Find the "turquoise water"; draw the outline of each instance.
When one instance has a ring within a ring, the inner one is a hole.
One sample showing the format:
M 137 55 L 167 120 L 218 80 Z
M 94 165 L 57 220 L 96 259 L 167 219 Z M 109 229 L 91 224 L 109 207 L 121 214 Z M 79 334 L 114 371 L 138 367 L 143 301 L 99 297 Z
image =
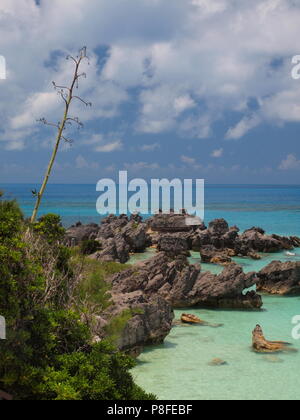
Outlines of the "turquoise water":
M 206 185 L 205 192 L 205 221 L 208 222 L 215 218 L 224 217 L 232 225 L 237 224 L 242 230 L 259 224 L 269 232 L 281 234 L 300 235 L 300 186 L 283 186 L 231 185 L 227 186 L 215 185 Z M 96 211 L 96 201 L 99 195 L 96 191 L 96 183 L 92 185 L 49 185 L 42 203 L 41 214 L 52 212 L 60 214 L 65 227 L 79 221 L 84 223 L 93 222 L 99 222 L 100 218 Z M 31 214 L 34 204 L 31 190 L 38 188 L 38 185 L 20 184 L 0 184 L 0 190 L 4 190 L 7 198 L 17 198 L 27 216 Z
M 185 309 L 174 311 L 178 320 L 183 312 L 191 313 L 210 323 L 224 323 L 223 327 L 218 328 L 182 325 L 174 327 L 163 345 L 147 348 L 138 359 L 137 367 L 133 371 L 134 380 L 146 390 L 155 394 L 161 399 L 208 400 L 220 399 L 225 400 L 287 400 L 300 399 L 300 353 L 289 352 L 272 355 L 263 355 L 254 353 L 251 349 L 252 331 L 257 323 L 262 325 L 267 339 L 289 341 L 296 349 L 300 350 L 300 341 L 293 340 L 291 334 L 293 326 L 291 321 L 294 316 L 300 313 L 300 297 L 291 298 L 263 295 L 264 309 L 260 312 L 198 309 Z M 291 260 L 284 252 L 266 256 L 260 261 L 254 261 L 239 259 L 244 266 L 245 271 L 259 270 L 271 261 L 277 259 L 282 261 Z M 209 364 L 215 357 L 223 360 L 228 363 L 223 366 L 210 366 Z M 222 271 L 221 267 L 202 264 L 203 270 L 210 269 L 216 273 Z M 291 259 L 300 261 L 300 249 L 296 249 L 298 256 Z M 199 261 L 194 253 L 192 262 Z
M 232 400 L 276 400 L 280 399 L 287 400 L 300 399 L 299 353 L 290 353 L 274 355 L 264 355 L 256 354 L 251 351 L 251 333 L 257 323 L 263 326 L 268 339 L 275 340 L 282 339 L 293 343 L 294 347 L 300 350 L 300 343 L 291 339 L 292 317 L 299 312 L 299 298 L 265 297 L 265 312 L 251 312 L 214 311 L 204 310 L 185 310 L 207 321 L 215 323 L 224 323 L 224 327 L 217 328 L 194 326 L 178 326 L 173 329 L 163 345 L 147 349 L 139 358 L 137 367 L 133 371 L 133 375 L 137 383 L 149 392 L 155 393 L 160 399 L 213 400 L 217 399 Z M 214 358 L 220 358 L 228 363 L 223 366 L 209 366 L 209 362 Z M 182 311 L 176 311 L 176 318 L 180 317 Z
M 133 370 L 133 375 L 137 383 L 149 392 L 156 394 L 160 399 L 209 400 L 221 399 L 226 400 L 287 400 L 300 399 L 300 378 L 298 372 L 300 365 L 300 353 L 291 352 L 273 355 L 258 355 L 251 351 L 251 333 L 256 324 L 261 324 L 268 339 L 290 341 L 295 349 L 300 350 L 300 342 L 292 339 L 292 318 L 300 312 L 300 297 L 291 298 L 263 295 L 264 307 L 260 312 L 198 309 L 184 309 L 175 311 L 176 319 L 180 319 L 182 312 L 191 313 L 210 323 L 217 324 L 221 323 L 225 326 L 218 328 L 183 325 L 175 326 L 163 345 L 147 348 L 138 359 L 138 364 Z M 300 261 L 300 249 L 295 249 L 296 257 L 288 257 L 285 252 L 263 255 L 262 260 L 256 261 L 243 258 L 234 258 L 235 261 L 243 266 L 245 272 L 258 271 L 273 260 L 288 261 Z M 150 249 L 144 254 L 137 254 L 131 258 L 131 263 L 152 257 L 156 250 Z M 218 265 L 202 264 L 202 270 L 219 274 L 223 268 Z M 223 366 L 210 366 L 210 362 L 216 358 L 224 360 L 227 364 Z M 200 263 L 199 253 L 193 252 L 189 262 Z
M 136 381 L 146 390 L 155 394 L 161 399 L 202 399 L 206 400 L 223 399 L 267 399 L 271 400 L 284 399 L 300 399 L 300 353 L 287 353 L 275 355 L 257 355 L 251 351 L 251 333 L 257 323 L 261 324 L 268 339 L 289 341 L 300 351 L 300 341 L 294 341 L 291 336 L 292 326 L 291 321 L 294 316 L 300 314 L 300 298 L 287 298 L 275 296 L 264 296 L 264 310 L 259 312 L 228 311 L 192 309 L 175 311 L 178 319 L 183 311 L 192 313 L 209 322 L 225 324 L 220 328 L 193 326 L 177 326 L 173 329 L 163 345 L 147 348 L 138 359 L 138 366 L 132 371 Z M 243 230 L 254 225 L 263 227 L 267 232 L 285 235 L 300 235 L 300 186 L 206 186 L 205 222 L 222 216 L 232 225 L 236 224 Z M 49 185 L 40 214 L 51 212 L 60 214 L 64 225 L 68 226 L 80 220 L 84 223 L 100 221 L 95 206 L 97 195 L 94 185 Z M 36 185 L 0 185 L 0 190 L 5 189 L 7 198 L 17 198 L 25 214 L 29 216 L 35 203 L 30 192 Z M 286 257 L 285 253 L 266 255 L 260 262 L 244 259 L 235 259 L 247 271 L 257 271 L 273 260 L 300 260 L 300 248 L 296 257 Z M 150 248 L 145 255 L 136 255 L 131 258 L 132 263 L 153 255 L 156 251 Z M 222 267 L 203 264 L 201 269 L 221 273 Z M 220 358 L 228 363 L 223 366 L 209 366 L 213 358 Z M 193 253 L 190 259 L 192 263 L 199 262 L 199 253 Z

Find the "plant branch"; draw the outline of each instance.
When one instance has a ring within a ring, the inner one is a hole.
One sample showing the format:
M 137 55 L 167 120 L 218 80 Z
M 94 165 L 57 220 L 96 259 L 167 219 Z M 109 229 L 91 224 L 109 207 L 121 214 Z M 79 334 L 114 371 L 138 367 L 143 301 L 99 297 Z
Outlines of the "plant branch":
M 68 56 L 67 59 L 71 59 L 74 63 L 74 75 L 70 87 L 63 86 L 59 86 L 53 81 L 53 85 L 56 90 L 60 89 L 58 92 L 64 101 L 65 107 L 63 117 L 61 122 L 57 124 L 47 122 L 43 117 L 40 121 L 44 124 L 55 127 L 58 130 L 54 148 L 47 168 L 45 174 L 42 185 L 39 192 L 36 195 L 36 202 L 31 219 L 31 223 L 35 222 L 43 196 L 51 174 L 54 165 L 61 141 L 62 140 L 70 143 L 72 141 L 63 134 L 67 124 L 69 123 L 76 122 L 80 128 L 82 125 L 78 118 L 69 117 L 69 111 L 73 99 L 80 99 L 87 107 L 89 104 L 77 96 L 73 96 L 74 87 L 78 88 L 78 79 L 86 74 L 84 73 L 79 73 L 79 71 L 82 61 L 88 58 L 86 54 L 86 46 L 79 51 L 79 54 L 76 59 L 72 56 Z M 69 93 L 65 94 L 65 89 Z

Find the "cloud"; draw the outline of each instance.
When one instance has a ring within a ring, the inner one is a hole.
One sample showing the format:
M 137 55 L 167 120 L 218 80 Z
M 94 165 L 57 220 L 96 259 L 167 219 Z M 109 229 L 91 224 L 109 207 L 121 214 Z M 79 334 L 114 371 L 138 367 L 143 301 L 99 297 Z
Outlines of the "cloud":
M 116 142 L 106 143 L 108 144 L 99 145 L 94 149 L 96 152 L 107 153 L 113 152 L 121 150 L 123 146 L 121 141 L 114 141 Z
M 191 165 L 195 165 L 196 163 L 196 159 L 183 155 L 181 157 L 181 161 L 186 164 Z
M 226 134 L 225 138 L 228 139 L 232 139 L 236 140 L 239 139 L 249 132 L 252 129 L 258 126 L 260 122 L 260 118 L 256 115 L 253 115 L 249 117 L 244 117 L 237 125 L 229 129 Z
M 78 156 L 77 157 L 75 161 L 77 170 L 78 169 L 82 169 L 90 167 L 89 166 L 89 165 L 86 159 L 81 155 L 80 155 Z
M 150 144 L 145 144 L 140 147 L 140 150 L 144 152 L 151 152 L 156 151 L 160 149 L 160 144 L 158 143 L 154 143 Z
M 221 158 L 223 156 L 224 150 L 223 148 L 219 148 L 221 149 L 217 149 L 212 152 L 211 157 L 216 158 Z
M 123 142 L 120 140 L 115 138 L 116 134 L 117 133 L 109 133 L 106 138 L 101 134 L 93 134 L 89 139 L 84 141 L 85 144 L 90 145 L 92 146 L 94 151 L 97 152 L 105 153 L 109 153 L 122 150 L 123 148 Z
M 294 154 L 290 154 L 285 158 L 287 159 L 282 160 L 282 161 L 279 166 L 279 169 L 284 171 L 295 170 L 300 170 L 300 162 Z
M 89 46 L 91 62 L 86 69 L 89 78 L 81 81 L 80 94 L 95 105 L 90 109 L 83 108 L 78 102 L 71 111 L 91 126 L 101 121 L 124 116 L 133 103 L 139 105 L 134 114 L 131 130 L 151 134 L 175 132 L 186 138 L 208 138 L 214 134 L 214 122 L 223 121 L 228 112 L 233 113 L 241 120 L 235 127 L 227 127 L 226 139 L 239 139 L 259 125 L 265 123 L 276 125 L 300 121 L 300 84 L 291 78 L 291 57 L 297 53 L 295 40 L 299 39 L 300 5 L 293 0 L 254 0 L 250 1 L 221 0 L 115 0 L 111 3 L 106 0 L 62 0 L 41 1 L 39 7 L 34 0 L 0 0 L 0 52 L 7 60 L 7 80 L 1 80 L 0 123 L 7 135 L 1 134 L 1 148 L 36 147 L 39 142 L 33 139 L 37 118 L 44 117 L 57 122 L 63 108 L 51 87 L 52 80 L 65 83 L 70 77 L 72 68 L 64 59 L 67 52 L 76 51 L 83 42 Z M 254 114 L 249 106 L 249 98 L 254 98 L 259 105 Z M 18 141 L 10 139 L 27 129 L 26 135 Z M 109 141 L 112 149 L 121 147 L 117 140 Z M 100 49 L 105 51 L 100 60 L 96 52 Z M 278 67 L 272 64 L 279 58 L 282 62 Z M 111 148 L 107 145 L 99 147 L 99 151 Z
M 155 170 L 159 169 L 159 165 L 160 164 L 156 163 L 137 162 L 133 163 L 125 163 L 124 166 L 125 169 L 134 172 L 138 172 L 146 170 Z

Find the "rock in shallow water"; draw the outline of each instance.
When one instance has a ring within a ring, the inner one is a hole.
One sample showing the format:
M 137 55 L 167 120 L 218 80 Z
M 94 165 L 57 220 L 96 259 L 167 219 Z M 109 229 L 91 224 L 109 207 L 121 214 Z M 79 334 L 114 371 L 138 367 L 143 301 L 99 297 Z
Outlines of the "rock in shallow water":
M 204 324 L 205 322 L 201 320 L 201 319 L 194 315 L 190 314 L 182 314 L 181 317 L 181 322 L 187 324 Z
M 183 255 L 179 255 L 175 259 L 171 258 L 164 252 L 161 252 L 152 258 L 136 265 L 129 269 L 117 274 L 110 279 L 112 286 L 112 290 L 118 291 L 118 293 L 129 293 L 135 291 L 141 291 L 148 296 L 161 296 L 174 308 L 198 306 L 217 308 L 252 309 L 259 309 L 262 305 L 261 297 L 253 291 L 243 295 L 244 290 L 254 285 L 257 281 L 255 273 L 251 273 L 245 274 L 240 266 L 236 265 L 226 267 L 221 274 L 215 275 L 208 272 L 202 273 L 200 265 L 189 265 L 187 258 Z
M 257 325 L 252 334 L 252 347 L 255 352 L 260 353 L 275 353 L 279 352 L 286 351 L 290 348 L 287 347 L 291 344 L 286 342 L 280 341 L 270 341 L 266 340 L 264 336 L 263 331 L 260 325 Z
M 224 366 L 229 364 L 225 361 L 219 358 L 214 358 L 210 363 L 209 361 L 209 366 Z
M 261 270 L 257 275 L 259 280 L 257 284 L 257 290 L 260 291 L 272 294 L 287 295 L 300 295 L 300 262 L 286 262 L 274 261 L 266 267 Z

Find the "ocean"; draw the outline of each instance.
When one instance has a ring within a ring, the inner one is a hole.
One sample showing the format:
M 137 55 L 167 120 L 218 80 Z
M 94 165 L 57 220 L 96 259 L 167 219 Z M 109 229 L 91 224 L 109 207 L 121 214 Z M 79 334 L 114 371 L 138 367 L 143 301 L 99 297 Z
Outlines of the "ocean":
M 269 232 L 285 235 L 300 235 L 300 186 L 252 185 L 205 185 L 205 223 L 215 218 L 223 217 L 232 225 L 238 225 L 242 230 L 259 225 Z M 69 226 L 79 221 L 83 223 L 98 222 L 101 218 L 96 209 L 96 201 L 100 194 L 96 190 L 96 184 L 82 185 L 71 185 L 53 184 L 48 186 L 42 204 L 40 214 L 51 213 L 56 213 L 60 215 L 64 226 Z M 4 190 L 7 198 L 17 198 L 26 216 L 31 214 L 34 204 L 34 200 L 31 191 L 38 188 L 37 185 L 23 184 L 0 184 L 0 190 Z
M 295 315 L 300 315 L 300 298 L 264 295 L 264 309 L 260 312 L 198 309 L 184 309 L 175 311 L 177 320 L 183 312 L 193 313 L 208 322 L 225 324 L 219 328 L 197 326 L 175 326 L 163 344 L 147 348 L 137 360 L 137 365 L 132 372 L 136 382 L 149 392 L 156 394 L 159 399 L 183 400 L 213 400 L 217 399 L 230 400 L 291 400 L 300 400 L 300 353 L 289 352 L 276 355 L 259 355 L 252 352 L 251 347 L 252 331 L 256 324 L 261 324 L 268 339 L 289 341 L 296 349 L 300 350 L 300 341 L 292 339 L 292 320 Z M 232 225 L 237 225 L 242 230 L 255 226 L 260 226 L 270 233 L 300 236 L 300 186 L 252 185 L 207 185 L 205 191 L 205 222 L 223 217 Z M 41 210 L 41 214 L 50 212 L 60 214 L 63 223 L 66 227 L 78 221 L 83 223 L 99 222 L 100 218 L 96 211 L 96 202 L 98 195 L 95 185 L 49 185 Z M 31 192 L 35 185 L 0 185 L 0 190 L 4 190 L 7 198 L 17 198 L 26 216 L 30 216 L 34 203 Z M 289 257 L 284 253 L 265 255 L 261 261 L 242 259 L 236 260 L 243 265 L 245 271 L 257 271 L 273 260 L 285 261 L 290 260 L 300 261 L 300 249 L 296 249 L 296 257 Z M 210 362 L 215 358 L 220 358 L 227 363 L 222 366 L 211 366 Z M 153 251 L 149 250 L 146 254 L 134 256 L 132 262 L 152 256 Z M 222 271 L 221 267 L 203 265 L 203 270 L 210 270 L 216 273 Z M 192 253 L 191 262 L 200 262 L 200 257 L 197 253 Z

